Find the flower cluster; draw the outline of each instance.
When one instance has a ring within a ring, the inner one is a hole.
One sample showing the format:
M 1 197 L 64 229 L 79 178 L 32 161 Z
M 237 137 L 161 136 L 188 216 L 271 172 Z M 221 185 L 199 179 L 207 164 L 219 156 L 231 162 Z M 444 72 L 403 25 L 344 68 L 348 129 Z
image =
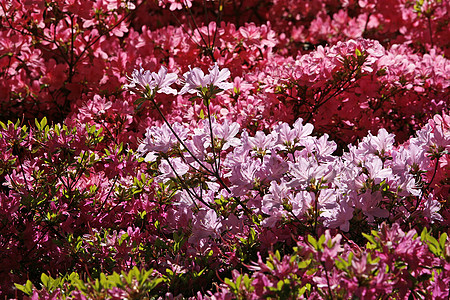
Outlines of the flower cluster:
M 417 295 L 430 299 L 443 299 L 449 294 L 446 286 L 449 282 L 448 248 L 447 234 L 442 234 L 438 241 L 424 229 L 419 238 L 415 229 L 404 233 L 396 223 L 391 227 L 383 224 L 378 232 L 374 231 L 370 234 L 366 234 L 367 246 L 363 248 L 353 246 L 343 240 L 343 236 L 339 234 L 332 236 L 328 230 L 317 239 L 311 236 L 303 241 L 299 241 L 294 249 L 294 254 L 281 256 L 279 252 L 270 253 L 265 263 L 259 255 L 258 261 L 248 268 L 255 272 L 251 275 L 234 271 L 231 279 L 226 279 L 217 293 L 211 295 L 211 299 L 224 299 L 238 297 L 249 299 L 259 299 L 267 297 L 305 299 L 339 298 L 346 299 L 357 296 L 366 299 L 377 299 L 381 293 L 394 298 L 403 299 Z M 438 269 L 428 269 L 425 265 L 435 265 Z
M 239 124 L 212 122 L 213 141 L 210 137 L 210 126 L 207 120 L 200 122 L 199 127 L 192 130 L 179 124 L 173 124 L 173 132 L 166 125 L 149 129 L 139 149 L 148 162 L 164 158 L 168 162 L 160 164 L 158 180 L 162 182 L 173 181 L 180 189 L 177 197 L 180 204 L 210 212 L 215 205 L 217 198 L 238 198 L 259 218 L 261 226 L 272 229 L 284 224 L 313 224 L 315 229 L 318 223 L 329 228 L 339 228 L 344 231 L 349 231 L 351 223 L 374 225 L 387 220 L 404 223 L 430 223 L 443 220 L 439 212 L 441 206 L 439 199 L 443 200 L 448 196 L 446 179 L 449 175 L 446 167 L 449 158 L 450 134 L 448 126 L 449 115 L 434 117 L 424 128 L 417 132 L 418 138 L 412 138 L 403 145 L 394 146 L 394 135 L 381 128 L 377 135 L 370 134 L 355 146 L 349 145 L 349 151 L 340 156 L 333 155 L 337 145 L 326 136 L 312 136 L 313 126 L 298 119 L 291 128 L 287 123 L 279 123 L 269 134 L 259 131 L 252 136 L 246 131 L 238 132 Z M 194 178 L 205 180 L 206 186 L 200 180 L 198 186 L 190 185 L 188 190 L 184 188 L 183 182 L 188 182 Z M 202 208 L 193 195 L 202 195 Z M 190 213 L 183 217 L 176 217 L 187 221 L 194 216 Z M 173 214 L 186 213 L 176 208 Z M 226 182 L 224 187 L 217 181 Z M 226 219 L 219 220 L 214 222 L 226 222 Z M 221 228 L 225 231 L 226 225 L 222 224 Z
M 152 1 L 104 0 L 38 1 L 0 1 L 0 231 L 0 297 L 12 299 L 137 299 L 141 298 L 178 299 L 344 298 L 354 297 L 374 299 L 381 294 L 393 298 L 447 299 L 449 294 L 450 244 L 447 235 L 450 224 L 450 164 L 449 69 L 448 1 L 361 0 L 333 1 L 254 0 L 240 1 L 168 0 Z

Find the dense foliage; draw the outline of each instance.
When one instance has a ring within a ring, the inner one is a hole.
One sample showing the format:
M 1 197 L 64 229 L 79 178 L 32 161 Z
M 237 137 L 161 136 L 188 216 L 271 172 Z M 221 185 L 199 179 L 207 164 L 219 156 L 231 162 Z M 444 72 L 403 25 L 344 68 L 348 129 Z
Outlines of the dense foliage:
M 0 1 L 0 297 L 40 299 L 218 299 L 446 299 L 450 294 L 450 155 L 450 124 L 449 1 L 440 0 L 350 0 L 342 1 L 250 0 L 24 1 Z

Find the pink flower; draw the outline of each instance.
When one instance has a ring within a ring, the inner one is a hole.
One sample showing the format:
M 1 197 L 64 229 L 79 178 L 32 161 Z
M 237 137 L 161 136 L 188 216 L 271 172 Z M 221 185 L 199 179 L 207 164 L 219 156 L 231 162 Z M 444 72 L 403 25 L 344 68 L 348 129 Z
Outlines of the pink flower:
M 225 68 L 221 70 L 220 71 L 217 62 L 213 67 L 209 69 L 210 73 L 208 76 L 209 76 L 209 84 L 217 87 L 223 90 L 226 90 L 231 89 L 234 87 L 233 83 L 225 82 L 230 76 L 230 72 L 228 68 Z
M 169 161 L 165 160 L 162 160 L 160 165 L 159 166 L 159 170 L 162 174 L 158 177 L 164 182 L 168 181 L 171 178 L 177 178 L 177 176 L 182 176 L 186 174 L 189 170 L 189 166 L 183 162 L 181 158 L 177 157 L 173 158 L 169 158 Z
M 383 180 L 392 176 L 392 169 L 388 168 L 385 168 L 381 159 L 377 157 L 374 157 L 374 158 L 366 162 L 364 166 L 368 172 L 368 176 L 376 183 L 374 184 L 378 184 Z
M 135 69 L 132 73 L 132 76 L 128 78 L 130 82 L 123 87 L 135 93 L 145 93 L 151 90 L 154 94 L 156 92 L 161 93 L 177 95 L 177 91 L 169 86 L 179 78 L 175 73 L 169 73 L 166 67 L 162 66 L 158 72 L 159 73 L 152 72 L 145 70 L 141 66 L 139 70 Z
M 361 142 L 360 146 L 369 153 L 377 155 L 384 155 L 384 153 L 389 153 L 393 147 L 395 134 L 390 134 L 382 127 L 378 132 L 378 136 L 374 136 L 369 132 L 368 136 L 363 138 L 362 142 Z
M 177 90 L 170 88 L 170 85 L 174 83 L 178 78 L 177 74 L 173 73 L 168 73 L 168 70 L 163 65 L 158 72 L 159 73 L 152 72 L 152 75 L 156 89 L 157 92 L 160 93 L 171 94 L 175 95 L 177 94 Z
M 226 150 L 230 147 L 235 147 L 241 145 L 241 140 L 235 137 L 237 133 L 238 133 L 240 129 L 240 125 L 238 123 L 234 122 L 230 124 L 227 120 L 222 124 L 218 123 L 215 118 L 212 118 L 212 130 L 214 139 L 218 139 L 222 141 L 223 147 L 222 145 L 222 150 Z M 209 122 L 205 121 L 205 133 L 209 134 Z
M 286 147 L 290 147 L 294 146 L 297 142 L 302 142 L 308 138 L 309 138 L 314 128 L 312 124 L 308 123 L 303 126 L 303 121 L 300 117 L 294 124 L 292 129 L 287 123 L 281 123 L 273 129 L 277 133 L 278 139 L 278 143 L 283 145 L 280 149 L 286 149 Z
M 296 163 L 289 162 L 289 171 L 292 176 L 292 180 L 287 184 L 291 187 L 296 187 L 301 186 L 305 187 L 311 184 L 312 181 L 317 181 L 322 180 L 326 182 L 331 182 L 336 175 L 336 170 L 333 169 L 335 165 L 331 163 L 320 164 L 319 166 L 315 160 L 299 157 Z
M 264 155 L 274 147 L 278 139 L 276 132 L 271 133 L 273 134 L 266 135 L 261 131 L 257 131 L 254 137 L 250 137 L 249 140 L 249 144 L 255 152 L 259 155 Z
M 165 123 L 160 127 L 155 126 L 147 129 L 146 135 L 144 139 L 138 148 L 138 152 L 142 155 L 148 153 L 145 161 L 150 161 L 155 157 L 155 152 L 161 152 L 165 153 L 179 141 L 177 139 L 166 123 Z M 173 123 L 172 128 L 181 140 L 186 139 L 188 130 L 182 125 L 178 123 Z
M 129 83 L 129 84 L 124 85 L 124 88 L 129 90 L 133 92 L 134 93 L 139 93 L 147 90 L 152 88 L 152 81 L 153 79 L 150 71 L 146 70 L 144 70 L 141 65 L 139 70 L 134 68 L 131 77 L 128 77 Z
M 323 220 L 323 222 L 326 227 L 335 228 L 339 227 L 342 231 L 349 231 L 350 227 L 349 221 L 353 218 L 353 214 L 354 210 L 348 203 L 345 199 L 335 201 L 335 207 L 323 209 L 321 215 L 320 215 Z
M 439 202 L 435 199 L 434 199 L 433 195 L 429 195 L 426 200 L 422 203 L 420 207 L 422 211 L 423 216 L 427 218 L 432 224 L 436 221 L 443 221 L 442 217 L 439 213 L 441 206 Z
M 164 7 L 165 7 L 170 4 L 169 10 L 172 11 L 178 10 L 182 10 L 184 6 L 189 8 L 192 6 L 192 2 L 189 0 L 159 0 L 159 1 L 158 5 Z
M 385 209 L 379 207 L 380 203 L 383 199 L 381 192 L 377 191 L 373 193 L 367 190 L 364 194 L 360 195 L 359 199 L 355 206 L 361 209 L 368 218 L 368 222 L 371 223 L 375 221 L 374 217 L 381 218 L 389 218 L 389 212 Z
M 197 93 L 203 88 L 209 88 L 216 87 L 222 90 L 227 90 L 233 88 L 233 83 L 224 82 L 226 81 L 230 75 L 230 71 L 226 68 L 219 70 L 217 63 L 209 69 L 210 73 L 206 75 L 204 73 L 201 69 L 197 68 L 192 69 L 189 67 L 190 71 L 185 73 L 183 76 L 185 81 L 185 86 L 181 89 L 180 94 L 191 93 Z
M 192 226 L 192 234 L 189 238 L 189 242 L 194 243 L 198 242 L 202 239 L 209 238 L 217 238 L 220 234 L 222 226 L 222 220 L 213 209 L 206 209 L 204 210 L 200 210 L 198 214 L 194 216 Z

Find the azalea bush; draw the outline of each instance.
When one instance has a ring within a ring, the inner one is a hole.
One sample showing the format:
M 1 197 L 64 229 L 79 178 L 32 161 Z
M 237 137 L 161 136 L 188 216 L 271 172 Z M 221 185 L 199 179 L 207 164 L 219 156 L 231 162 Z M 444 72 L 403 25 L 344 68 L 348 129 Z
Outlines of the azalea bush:
M 11 1 L 0 2 L 0 156 L 0 296 L 8 298 L 53 299 L 255 299 L 267 298 L 297 299 L 380 299 L 380 295 L 396 299 L 446 299 L 450 293 L 449 189 L 450 185 L 450 117 L 448 109 L 450 77 L 448 19 L 449 3 L 442 1 L 223 1 L 171 0 L 149 1 Z

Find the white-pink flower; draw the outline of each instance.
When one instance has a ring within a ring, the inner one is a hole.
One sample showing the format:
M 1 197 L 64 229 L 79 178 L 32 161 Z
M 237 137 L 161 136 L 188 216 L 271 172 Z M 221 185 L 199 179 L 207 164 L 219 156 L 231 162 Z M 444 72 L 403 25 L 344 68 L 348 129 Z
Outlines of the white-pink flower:
M 134 69 L 131 76 L 126 78 L 129 80 L 129 84 L 124 84 L 124 88 L 129 90 L 135 93 L 138 93 L 142 91 L 146 91 L 147 87 L 152 89 L 152 81 L 153 79 L 150 71 L 146 70 L 144 70 L 141 65 L 138 71 L 138 69 Z
M 151 161 L 156 158 L 155 153 L 160 152 L 165 153 L 169 151 L 178 141 L 176 137 L 170 129 L 170 127 L 165 123 L 159 127 L 155 126 L 148 128 L 145 136 L 137 150 L 142 156 L 147 154 L 145 161 Z M 185 140 L 188 133 L 188 129 L 179 123 L 175 123 L 171 126 L 173 130 L 181 140 Z
M 191 93 L 195 93 L 199 92 L 199 89 L 207 87 L 209 88 L 213 86 L 220 88 L 218 89 L 227 90 L 233 88 L 233 83 L 225 82 L 230 75 L 230 71 L 226 68 L 219 70 L 217 63 L 209 69 L 209 74 L 205 75 L 203 71 L 197 67 L 192 70 L 189 66 L 190 71 L 186 72 L 183 76 L 185 81 L 185 86 L 181 89 L 180 94 Z
M 217 87 L 223 90 L 227 90 L 232 88 L 234 87 L 233 83 L 225 82 L 230 76 L 230 72 L 228 68 L 225 68 L 221 70 L 220 71 L 217 63 L 215 63 L 215 65 L 209 69 L 210 72 L 208 76 L 209 84 Z
M 173 73 L 169 73 L 166 67 L 162 66 L 158 72 L 159 73 L 152 72 L 145 70 L 141 66 L 139 70 L 135 69 L 132 73 L 131 77 L 128 76 L 129 84 L 124 85 L 124 88 L 136 93 L 148 92 L 146 91 L 151 90 L 154 92 L 177 95 L 177 91 L 169 86 L 178 79 L 177 74 Z
M 156 91 L 159 93 L 171 94 L 176 95 L 178 91 L 174 89 L 169 86 L 174 83 L 178 78 L 177 74 L 173 73 L 168 73 L 168 70 L 163 65 L 158 72 L 159 73 L 152 72 L 153 82 L 156 88 Z

